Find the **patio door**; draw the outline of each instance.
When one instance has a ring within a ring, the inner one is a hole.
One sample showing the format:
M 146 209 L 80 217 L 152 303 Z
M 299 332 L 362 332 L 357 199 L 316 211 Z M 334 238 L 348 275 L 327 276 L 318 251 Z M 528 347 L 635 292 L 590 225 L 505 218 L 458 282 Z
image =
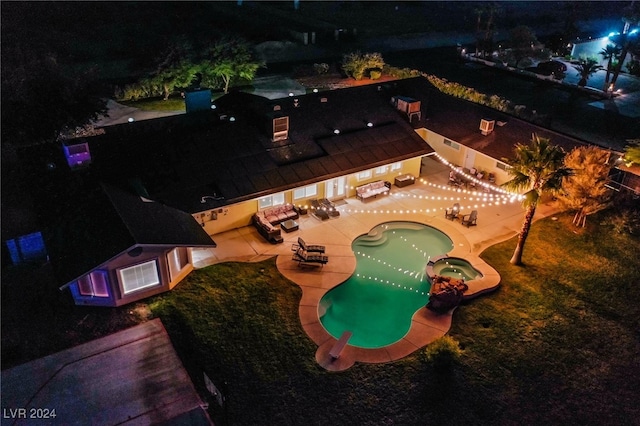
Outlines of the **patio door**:
M 344 198 L 346 191 L 346 177 L 343 176 L 338 178 L 328 180 L 325 184 L 325 197 L 330 200 L 335 199 Z
M 474 168 L 475 160 L 475 151 L 471 149 L 467 148 L 466 151 L 466 155 L 464 164 L 464 168 L 469 169 Z

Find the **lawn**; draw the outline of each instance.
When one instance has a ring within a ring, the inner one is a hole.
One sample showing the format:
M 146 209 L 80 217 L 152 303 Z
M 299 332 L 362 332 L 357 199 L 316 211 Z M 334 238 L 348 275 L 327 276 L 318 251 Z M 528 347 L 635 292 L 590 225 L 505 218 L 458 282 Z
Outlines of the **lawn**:
M 426 359 L 423 349 L 395 363 L 378 365 L 358 364 L 343 373 L 330 373 L 315 364 L 316 346 L 302 330 L 297 312 L 302 290 L 279 274 L 274 258 L 260 263 L 225 263 L 195 271 L 172 292 L 148 300 L 152 314 L 161 318 L 198 389 L 203 391 L 202 370 L 214 380 L 226 397 L 226 411 L 211 405 L 213 419 L 227 424 L 355 424 L 359 425 L 468 424 L 634 424 L 640 414 L 636 399 L 640 383 L 640 289 L 640 243 L 637 237 L 614 233 L 594 217 L 586 230 L 574 231 L 567 216 L 561 215 L 558 220 L 544 219 L 534 224 L 524 254 L 525 267 L 514 267 L 508 263 L 516 240 L 510 240 L 487 249 L 481 256 L 502 274 L 501 290 L 463 305 L 455 313 L 450 335 L 460 342 L 463 352 L 460 363 L 450 371 L 436 372 Z

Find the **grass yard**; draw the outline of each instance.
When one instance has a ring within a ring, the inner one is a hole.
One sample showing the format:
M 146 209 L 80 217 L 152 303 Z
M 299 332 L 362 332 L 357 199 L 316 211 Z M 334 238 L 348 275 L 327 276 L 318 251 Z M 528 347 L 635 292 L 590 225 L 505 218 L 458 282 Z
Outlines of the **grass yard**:
M 640 289 L 640 240 L 629 235 L 615 234 L 593 217 L 586 230 L 574 232 L 568 216 L 559 215 L 559 220 L 543 219 L 533 226 L 524 254 L 525 268 L 508 264 L 516 241 L 512 239 L 487 249 L 481 256 L 502 274 L 502 286 L 497 292 L 467 303 L 455 312 L 451 334 L 464 349 L 460 363 L 450 371 L 435 372 L 421 350 L 398 362 L 380 365 L 357 364 L 343 373 L 330 373 L 315 364 L 316 347 L 302 329 L 297 311 L 301 290 L 278 273 L 274 258 L 260 263 L 224 263 L 193 272 L 177 289 L 148 301 L 152 313 L 162 319 L 184 363 L 203 395 L 202 371 L 206 371 L 227 398 L 226 412 L 211 403 L 214 421 L 236 425 L 263 424 L 355 424 L 360 425 L 495 424 L 635 424 L 640 415 L 636 392 L 640 385 Z

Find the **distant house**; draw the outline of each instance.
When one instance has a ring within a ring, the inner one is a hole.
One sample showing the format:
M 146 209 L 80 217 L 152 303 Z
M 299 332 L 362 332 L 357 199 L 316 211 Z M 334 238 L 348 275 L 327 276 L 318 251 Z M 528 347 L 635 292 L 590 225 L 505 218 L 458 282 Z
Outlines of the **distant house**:
M 23 156 L 29 182 L 24 193 L 29 193 L 43 225 L 44 242 L 62 288 L 69 288 L 77 304 L 117 306 L 172 289 L 193 267 L 191 252 L 194 247 L 216 247 L 210 236 L 249 225 L 255 212 L 286 204 L 304 207 L 319 197 L 334 200 L 356 196 L 356 187 L 377 181 L 393 182 L 398 175 L 420 176 L 423 156 L 435 155 L 462 168 L 473 168 L 493 174 L 498 185 L 508 179 L 508 160 L 516 143 L 527 143 L 535 132 L 567 150 L 587 143 L 491 109 L 442 94 L 423 77 L 271 100 L 246 93 L 232 92 L 218 99 L 209 109 L 199 107 L 187 114 L 104 127 L 100 134 L 56 147 L 30 148 Z

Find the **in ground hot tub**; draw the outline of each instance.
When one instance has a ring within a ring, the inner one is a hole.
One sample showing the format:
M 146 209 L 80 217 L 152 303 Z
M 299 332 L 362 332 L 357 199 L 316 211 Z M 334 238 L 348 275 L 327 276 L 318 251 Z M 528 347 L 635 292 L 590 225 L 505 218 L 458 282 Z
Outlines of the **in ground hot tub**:
M 467 261 L 461 258 L 444 256 L 440 256 L 429 261 L 426 268 L 426 272 L 429 277 L 432 277 L 436 275 L 446 276 L 467 281 L 481 278 L 484 276 Z

